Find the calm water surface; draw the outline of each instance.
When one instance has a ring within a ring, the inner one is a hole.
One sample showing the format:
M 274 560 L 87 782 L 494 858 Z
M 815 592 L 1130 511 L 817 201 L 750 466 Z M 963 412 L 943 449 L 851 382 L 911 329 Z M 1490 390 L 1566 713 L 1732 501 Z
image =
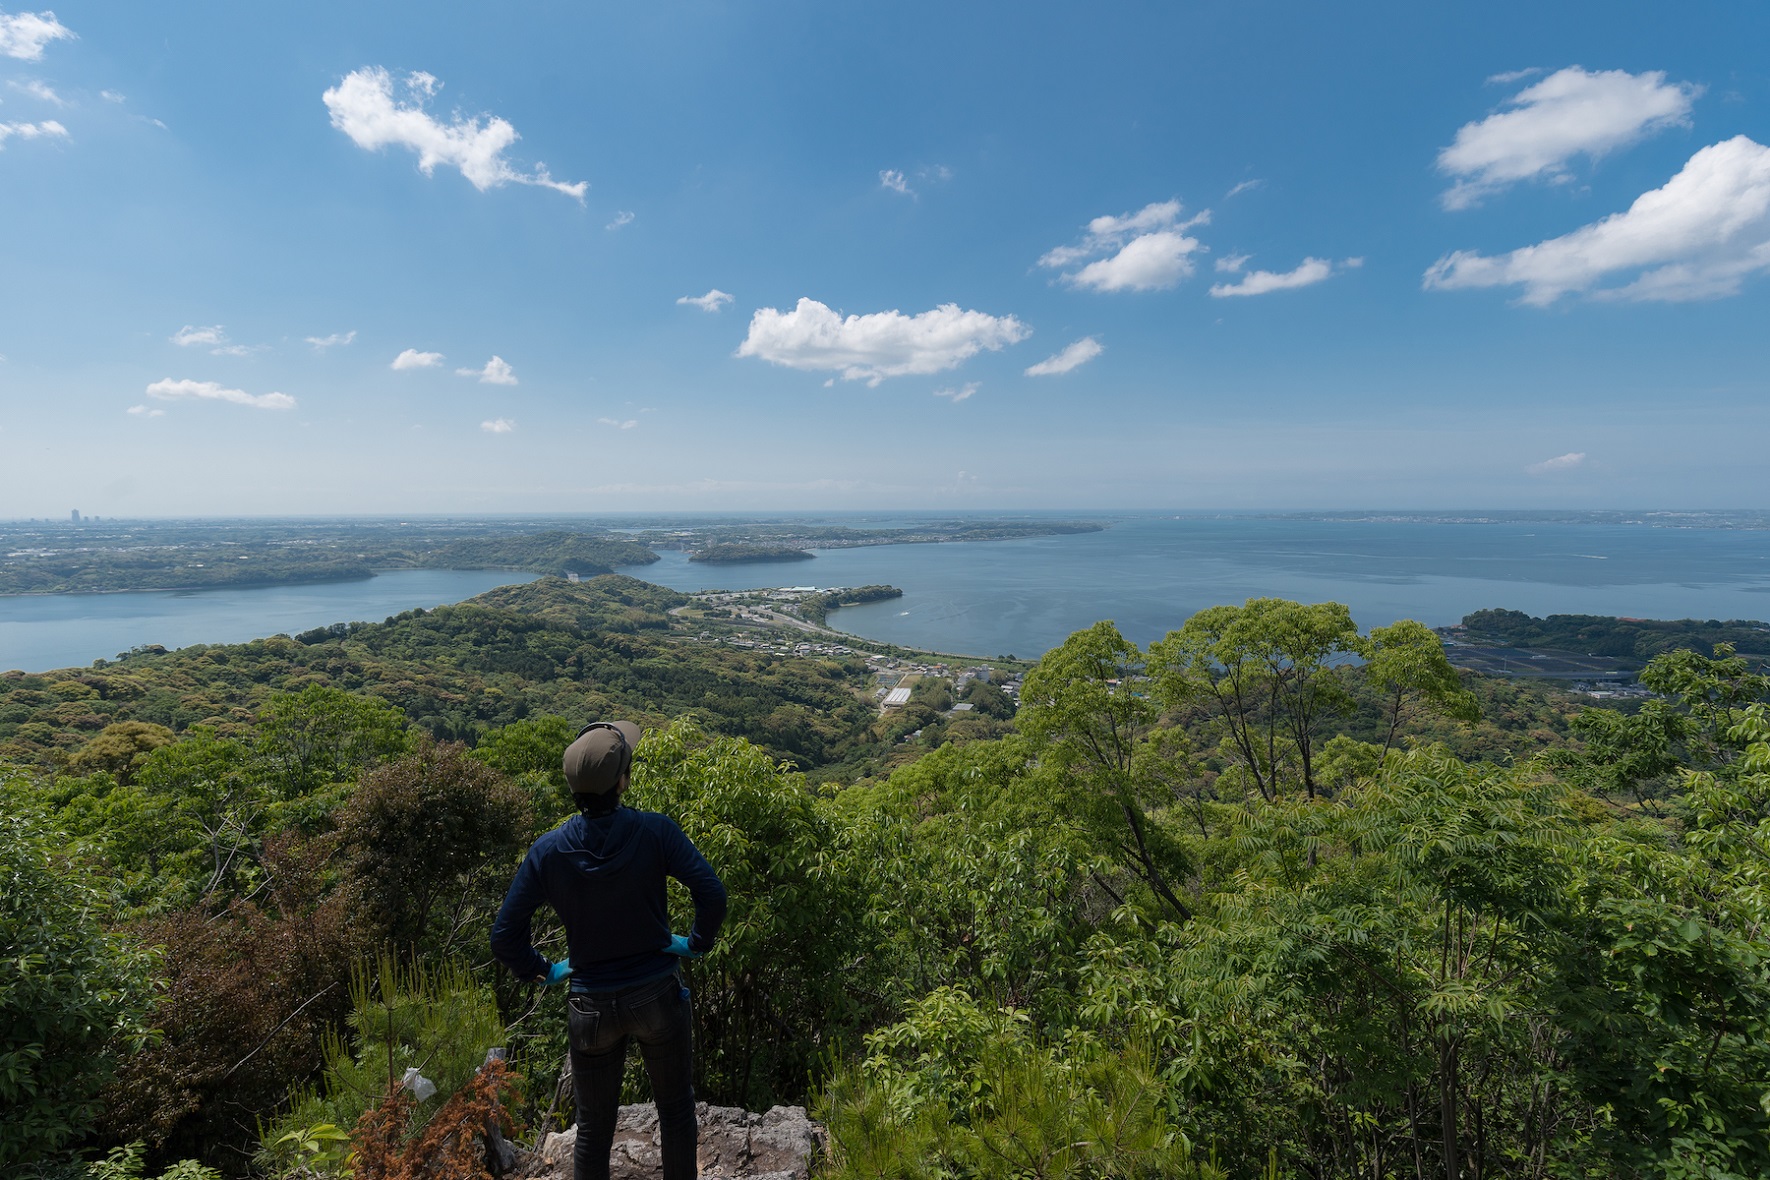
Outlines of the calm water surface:
M 1262 596 L 1347 603 L 1362 628 L 1411 617 L 1433 625 L 1453 623 L 1477 608 L 1504 607 L 1535 614 L 1580 613 L 1656 618 L 1762 619 L 1770 615 L 1770 530 L 1537 522 L 1448 523 L 1134 516 L 1119 519 L 1105 532 L 996 542 L 875 547 L 822 551 L 815 560 L 796 563 L 712 566 L 689 563 L 677 552 L 634 574 L 679 589 L 890 583 L 906 591 L 902 599 L 842 609 L 831 616 L 831 625 L 867 638 L 950 652 L 1036 656 L 1099 618 L 1112 618 L 1130 639 L 1147 644 L 1204 607 Z
M 822 551 L 814 561 L 713 566 L 689 563 L 681 552 L 627 573 L 677 589 L 894 584 L 906 592 L 901 599 L 839 610 L 829 620 L 838 628 L 873 639 L 952 653 L 1036 656 L 1078 629 L 1108 617 L 1140 644 L 1159 637 L 1199 608 L 1263 595 L 1346 603 L 1363 628 L 1408 617 L 1439 626 L 1480 608 L 1505 607 L 1536 614 L 1581 613 L 1656 618 L 1763 619 L 1770 615 L 1770 530 L 1502 520 L 1489 522 L 1308 520 L 1137 515 L 1114 518 L 1105 532 L 994 542 L 879 546 Z M 88 664 L 138 645 L 234 642 L 343 621 L 376 620 L 409 608 L 459 601 L 497 585 L 530 579 L 508 572 L 423 570 L 388 573 L 368 581 L 236 590 L 0 598 L 0 668 L 44 669 Z
M 376 621 L 406 610 L 457 602 L 500 585 L 531 581 L 534 575 L 499 571 L 407 570 L 387 572 L 368 580 L 302 585 L 206 590 L 0 597 L 0 669 L 35 671 L 86 665 L 142 645 L 158 643 L 171 649 L 197 643 L 234 643 L 279 633 L 293 633 L 338 622 Z

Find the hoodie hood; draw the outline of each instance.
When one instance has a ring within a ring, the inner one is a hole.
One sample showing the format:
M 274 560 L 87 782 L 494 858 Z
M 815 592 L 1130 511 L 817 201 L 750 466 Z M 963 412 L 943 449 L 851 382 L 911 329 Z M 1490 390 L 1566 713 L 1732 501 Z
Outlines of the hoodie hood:
M 643 828 L 630 808 L 622 807 L 607 815 L 590 818 L 581 814 L 568 821 L 564 851 L 579 874 L 612 881 L 630 865 L 639 847 Z

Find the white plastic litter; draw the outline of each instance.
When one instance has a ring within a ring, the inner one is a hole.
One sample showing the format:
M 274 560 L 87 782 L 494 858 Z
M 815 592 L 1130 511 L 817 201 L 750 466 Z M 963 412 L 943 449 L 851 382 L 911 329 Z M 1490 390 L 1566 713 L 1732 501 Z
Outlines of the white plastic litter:
M 410 1091 L 419 1102 L 425 1101 L 434 1096 L 437 1091 L 436 1085 L 430 1080 L 422 1076 L 418 1067 L 409 1067 L 405 1072 L 402 1079 L 402 1087 Z

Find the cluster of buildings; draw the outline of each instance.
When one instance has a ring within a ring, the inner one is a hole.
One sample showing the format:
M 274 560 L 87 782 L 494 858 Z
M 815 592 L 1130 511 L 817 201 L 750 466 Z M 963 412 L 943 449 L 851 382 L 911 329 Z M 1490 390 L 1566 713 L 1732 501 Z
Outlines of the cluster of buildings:
M 799 639 L 780 635 L 784 620 L 777 609 L 796 604 L 811 595 L 828 592 L 828 588 L 796 586 L 754 590 L 705 592 L 692 595 L 697 606 L 729 612 L 723 621 L 741 627 L 768 627 L 768 634 L 742 633 L 720 635 L 706 629 L 698 633 L 697 639 L 764 654 L 788 656 L 841 658 L 864 657 L 868 671 L 877 680 L 873 695 L 882 711 L 898 710 L 909 703 L 913 686 L 922 679 L 933 678 L 946 682 L 955 697 L 962 697 L 973 681 L 997 684 L 1012 699 L 1018 702 L 1019 680 L 987 665 L 956 667 L 945 662 L 859 651 L 848 644 L 823 637 Z M 960 701 L 950 710 L 957 715 L 974 710 L 972 703 Z
M 913 685 L 924 678 L 935 678 L 947 681 L 955 697 L 962 697 L 973 680 L 996 684 L 1017 704 L 1021 683 L 1012 676 L 1005 678 L 994 668 L 982 665 L 968 667 L 955 671 L 950 665 L 940 662 L 926 663 L 893 657 L 873 656 L 867 661 L 869 669 L 880 683 L 874 694 L 882 710 L 889 711 L 909 704 Z M 960 700 L 949 711 L 956 714 L 973 711 L 973 704 Z
M 703 631 L 696 637 L 703 642 L 720 642 L 733 647 L 768 654 L 807 657 L 850 657 L 860 654 L 848 645 L 818 641 L 793 641 L 789 639 L 756 638 L 740 635 L 716 637 L 711 632 Z

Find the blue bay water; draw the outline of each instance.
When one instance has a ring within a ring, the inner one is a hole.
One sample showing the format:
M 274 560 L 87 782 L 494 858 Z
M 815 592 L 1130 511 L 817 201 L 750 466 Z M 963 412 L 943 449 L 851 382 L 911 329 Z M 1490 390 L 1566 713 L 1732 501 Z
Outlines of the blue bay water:
M 1140 644 L 1158 638 L 1201 608 L 1261 596 L 1344 602 L 1364 629 L 1411 617 L 1435 626 L 1453 623 L 1477 608 L 1504 607 L 1534 614 L 1583 613 L 1651 618 L 1760 619 L 1770 614 L 1770 530 L 1504 520 L 1477 522 L 1133 516 L 1116 518 L 1104 532 L 990 542 L 867 547 L 821 551 L 813 561 L 743 565 L 693 565 L 677 552 L 635 574 L 677 589 L 890 584 L 904 589 L 904 598 L 838 610 L 830 625 L 866 638 L 960 654 L 1037 656 L 1076 630 L 1108 617 Z
M 1583 613 L 1654 618 L 1761 619 L 1770 614 L 1770 530 L 1509 519 L 1470 521 L 1174 517 L 1145 514 L 1095 518 L 1112 522 L 1103 532 L 991 542 L 895 545 L 826 550 L 809 562 L 732 565 L 690 564 L 679 551 L 626 573 L 677 589 L 896 584 L 904 598 L 835 611 L 832 626 L 872 639 L 957 654 L 1037 656 L 1076 630 L 1108 617 L 1140 644 L 1162 636 L 1199 608 L 1265 595 L 1346 603 L 1365 629 L 1406 617 L 1440 626 L 1486 606 L 1519 609 L 1532 614 Z M 139 645 L 236 642 L 343 621 L 377 620 L 403 610 L 462 600 L 497 585 L 530 580 L 528 575 L 499 571 L 394 571 L 366 581 L 246 589 L 0 598 L 0 669 L 81 666 Z
M 141 645 L 156 644 L 173 649 L 197 643 L 235 643 L 280 633 L 293 633 L 338 622 L 377 621 L 406 610 L 461 601 L 499 585 L 530 581 L 534 575 L 501 571 L 405 570 L 388 572 L 366 580 L 299 585 L 186 591 L 165 591 L 0 597 L 0 669 L 35 671 L 86 665 Z

